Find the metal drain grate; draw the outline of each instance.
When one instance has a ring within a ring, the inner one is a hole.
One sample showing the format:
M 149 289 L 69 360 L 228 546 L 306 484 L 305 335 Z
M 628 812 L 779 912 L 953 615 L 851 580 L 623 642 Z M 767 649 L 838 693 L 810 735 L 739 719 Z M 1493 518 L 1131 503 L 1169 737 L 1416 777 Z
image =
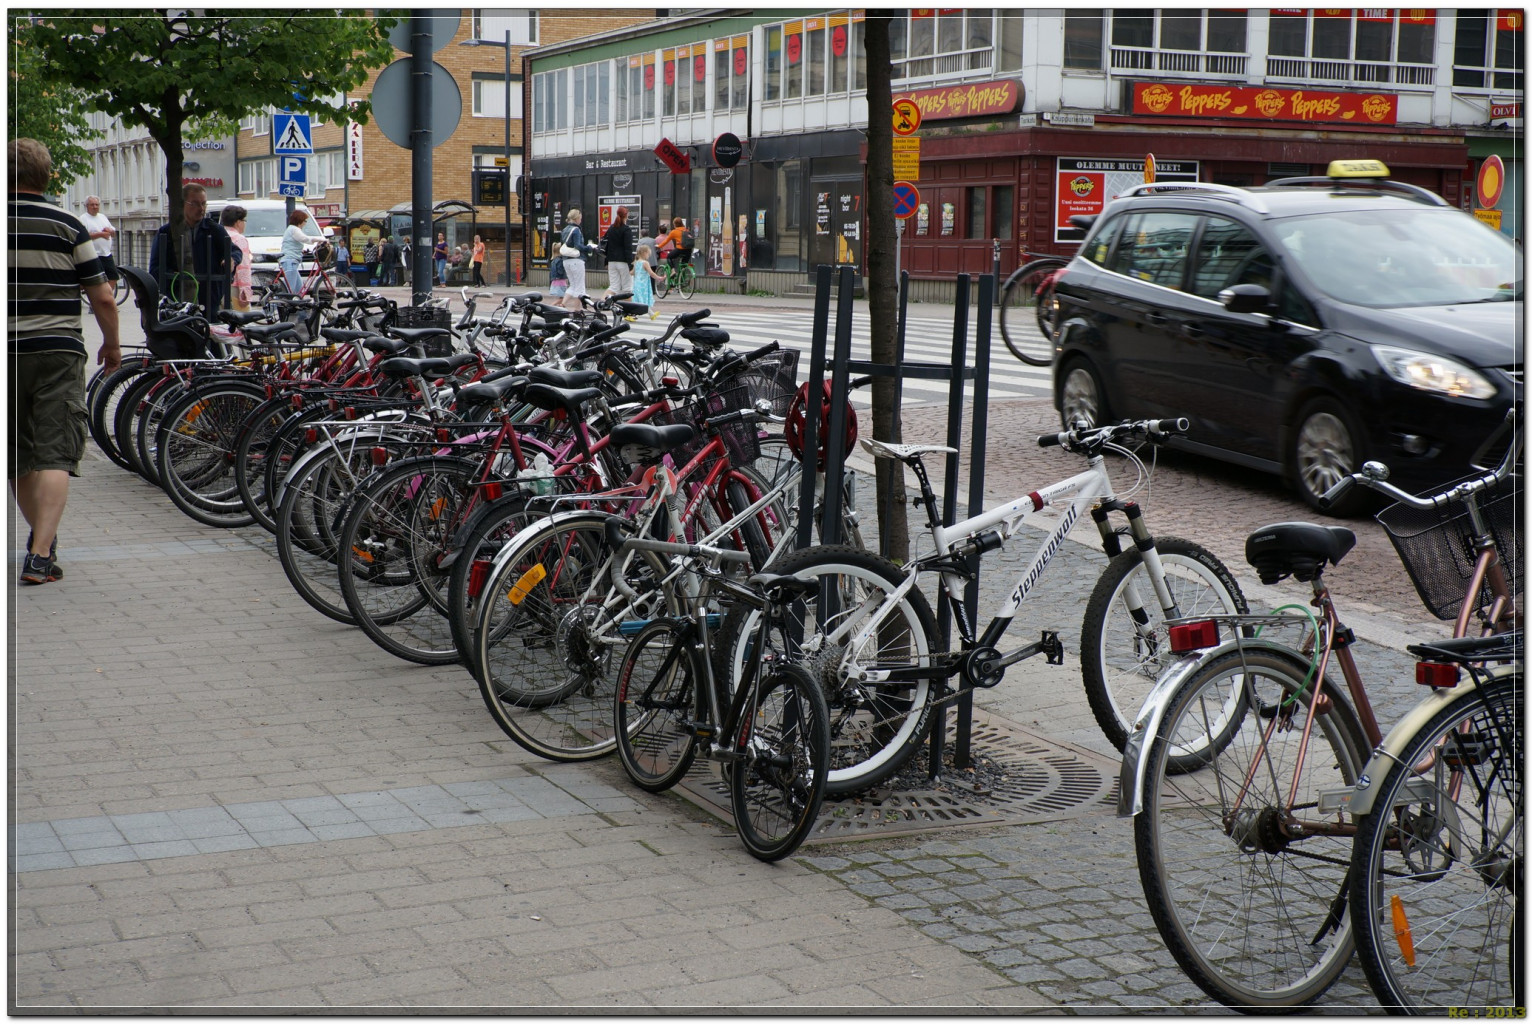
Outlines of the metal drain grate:
M 1118 763 L 1079 748 L 1048 739 L 1000 717 L 975 708 L 972 735 L 972 755 L 989 763 L 974 785 L 965 773 L 949 769 L 935 787 L 926 780 L 927 746 L 901 774 L 898 787 L 879 788 L 846 800 L 826 801 L 809 843 L 839 842 L 871 836 L 896 836 L 929 830 L 980 825 L 1027 824 L 1065 819 L 1116 807 Z M 728 788 L 712 764 L 701 764 L 677 787 L 685 798 L 717 817 L 732 822 Z M 948 750 L 955 735 L 955 723 L 949 715 Z

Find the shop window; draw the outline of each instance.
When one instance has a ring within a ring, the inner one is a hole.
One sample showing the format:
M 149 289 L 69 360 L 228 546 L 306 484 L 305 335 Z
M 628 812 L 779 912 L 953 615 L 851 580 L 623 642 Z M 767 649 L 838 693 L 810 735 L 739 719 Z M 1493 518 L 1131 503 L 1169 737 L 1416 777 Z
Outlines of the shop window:
M 1498 90 L 1521 90 L 1522 84 L 1524 11 L 1517 9 L 1497 10 L 1458 10 L 1454 56 L 1453 85 L 1474 88 L 1490 88 Z
M 1013 239 L 1014 203 L 1014 186 L 996 186 L 993 191 L 994 203 L 993 236 L 1003 241 Z
M 808 51 L 806 69 L 806 96 L 820 96 L 824 94 L 826 86 L 826 30 L 823 19 L 812 19 L 806 23 L 805 37 Z
M 727 40 L 719 40 L 714 44 L 713 57 L 715 90 L 714 97 L 714 109 L 720 111 L 730 110 L 731 106 L 730 78 L 731 56 Z
M 968 218 L 966 237 L 978 239 L 989 237 L 986 227 L 986 187 L 971 187 L 966 190 Z
M 775 101 L 779 99 L 781 88 L 780 84 L 783 60 L 783 29 L 778 26 L 773 26 L 766 31 L 766 71 L 765 75 L 766 101 Z
M 538 14 L 537 10 L 517 9 L 471 9 L 470 38 L 477 40 L 505 41 L 513 45 L 536 45 L 538 38 Z
M 1103 12 L 1099 10 L 1066 10 L 1063 65 L 1065 69 L 1078 70 L 1101 71 L 1103 64 Z

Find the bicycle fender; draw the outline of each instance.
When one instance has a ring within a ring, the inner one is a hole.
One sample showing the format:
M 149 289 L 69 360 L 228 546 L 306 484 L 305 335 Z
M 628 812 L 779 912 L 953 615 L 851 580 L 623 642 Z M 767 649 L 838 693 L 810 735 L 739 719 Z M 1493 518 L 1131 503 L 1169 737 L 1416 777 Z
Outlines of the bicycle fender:
M 1477 684 L 1465 674 L 1456 687 L 1448 689 L 1435 689 L 1405 714 L 1389 731 L 1373 752 L 1350 793 L 1340 798 L 1344 808 L 1355 818 L 1370 813 L 1377 795 L 1377 786 L 1398 760 L 1408 742 L 1423 729 L 1436 714 L 1459 696 L 1478 690 Z M 1485 671 L 1484 677 L 1494 679 L 1519 672 L 1519 665 L 1504 665 Z
M 328 444 L 316 444 L 308 449 L 278 482 L 275 495 L 271 499 L 272 507 L 278 507 L 286 492 L 287 481 L 296 477 L 297 473 L 312 462 L 334 453 Z M 336 435 L 333 439 L 336 444 L 345 443 L 355 443 L 359 441 L 386 439 L 389 435 L 384 425 L 378 424 L 369 428 L 359 425 Z
M 593 509 L 579 509 L 556 513 L 533 521 L 526 528 L 499 551 L 491 564 L 491 574 L 497 572 L 507 562 L 519 557 L 519 553 L 525 544 L 525 538 L 530 536 L 534 531 L 550 525 L 554 525 L 582 517 L 593 517 L 612 518 L 615 514 Z
M 1163 670 L 1137 716 L 1123 750 L 1123 762 L 1119 778 L 1118 817 L 1136 817 L 1143 809 L 1143 788 L 1148 767 L 1145 755 L 1150 744 L 1158 734 L 1165 711 L 1180 689 L 1204 663 L 1235 650 L 1263 650 L 1276 653 L 1290 659 L 1302 659 L 1293 649 L 1279 643 L 1252 638 L 1234 637 L 1217 646 L 1189 653 Z

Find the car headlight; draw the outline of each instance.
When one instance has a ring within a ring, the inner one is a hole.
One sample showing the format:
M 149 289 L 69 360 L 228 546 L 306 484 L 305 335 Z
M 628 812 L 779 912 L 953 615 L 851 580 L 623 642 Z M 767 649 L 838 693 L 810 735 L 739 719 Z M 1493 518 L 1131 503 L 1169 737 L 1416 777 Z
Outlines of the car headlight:
M 1488 399 L 1496 393 L 1496 387 L 1480 373 L 1461 363 L 1445 356 L 1386 346 L 1373 346 L 1373 350 L 1385 372 L 1395 380 L 1407 386 L 1450 396 L 1477 399 Z

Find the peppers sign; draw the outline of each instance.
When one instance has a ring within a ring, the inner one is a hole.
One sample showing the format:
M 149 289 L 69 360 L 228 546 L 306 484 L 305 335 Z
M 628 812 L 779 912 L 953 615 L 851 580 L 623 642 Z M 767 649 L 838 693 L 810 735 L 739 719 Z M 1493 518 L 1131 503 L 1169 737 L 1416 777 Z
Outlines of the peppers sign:
M 1504 167 L 1500 157 L 1492 154 L 1484 160 L 1480 167 L 1476 180 L 1477 205 L 1482 209 L 1492 209 L 1497 206 L 1503 190 L 1505 179 Z
M 687 174 L 690 170 L 690 163 L 688 155 L 667 138 L 662 138 L 661 142 L 655 147 L 654 152 L 663 163 L 675 174 Z
M 735 167 L 739 162 L 743 153 L 741 140 L 734 133 L 726 132 L 718 136 L 712 146 L 712 153 L 714 161 L 719 167 Z
M 1397 122 L 1398 97 L 1392 94 L 1331 92 L 1302 89 L 1192 84 L 1180 85 L 1141 81 L 1132 83 L 1132 108 L 1135 115 L 1233 118 L 1262 121 L 1289 121 L 1392 125 Z

